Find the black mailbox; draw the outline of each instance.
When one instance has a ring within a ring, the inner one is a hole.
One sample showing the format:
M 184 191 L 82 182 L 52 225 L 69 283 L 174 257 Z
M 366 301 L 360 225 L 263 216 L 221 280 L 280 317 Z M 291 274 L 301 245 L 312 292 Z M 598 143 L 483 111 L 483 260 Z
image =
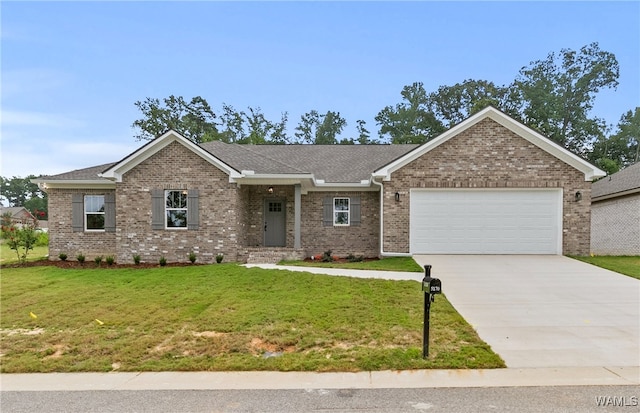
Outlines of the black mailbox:
M 429 288 L 429 292 L 432 294 L 441 294 L 441 283 L 440 279 L 435 278 L 431 278 L 430 281 Z

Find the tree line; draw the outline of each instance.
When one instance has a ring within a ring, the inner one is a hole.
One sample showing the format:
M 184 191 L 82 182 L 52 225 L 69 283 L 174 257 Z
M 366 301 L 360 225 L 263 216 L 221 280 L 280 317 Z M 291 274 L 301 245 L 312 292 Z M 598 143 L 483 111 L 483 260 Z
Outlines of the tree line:
M 204 98 L 197 96 L 189 100 L 173 95 L 163 99 L 149 98 L 134 103 L 143 116 L 132 123 L 137 140 L 151 140 L 171 128 L 197 143 L 218 140 L 230 143 L 257 144 L 333 144 L 424 143 L 484 108 L 491 105 L 610 173 L 638 161 L 640 148 L 638 144 L 640 133 L 640 108 L 633 108 L 622 114 L 617 125 L 607 125 L 606 120 L 590 115 L 599 90 L 618 88 L 619 64 L 614 54 L 600 49 L 598 43 L 591 43 L 576 51 L 569 49 L 549 53 L 546 58 L 532 62 L 521 68 L 511 84 L 497 85 L 491 81 L 468 79 L 456 84 L 441 86 L 436 91 L 428 92 L 421 81 L 402 87 L 400 102 L 381 109 L 375 117 L 378 135 L 372 136 L 364 120 L 356 120 L 356 136 L 342 136 L 347 120 L 337 111 L 318 112 L 315 108 L 301 115 L 292 135 L 288 133 L 288 112 L 282 113 L 280 119 L 268 120 L 259 108 L 249 107 L 245 110 L 239 110 L 223 102 L 221 112 L 215 113 Z
M 509 85 L 497 85 L 491 81 L 468 79 L 456 84 L 440 86 L 437 90 L 428 92 L 421 81 L 402 87 L 400 102 L 383 107 L 375 117 L 377 136 L 372 136 L 364 120 L 356 119 L 356 136 L 342 136 L 348 121 L 337 111 L 320 112 L 314 109 L 303 114 L 290 135 L 288 131 L 288 112 L 275 120 L 267 119 L 260 108 L 248 107 L 243 111 L 223 103 L 222 110 L 216 113 L 205 99 L 199 96 L 187 100 L 180 96 L 171 96 L 162 99 L 148 98 L 134 103 L 141 113 L 141 117 L 133 122 L 136 140 L 152 140 L 170 128 L 196 143 L 218 140 L 230 143 L 257 144 L 340 144 L 425 143 L 490 104 L 611 174 L 640 160 L 640 108 L 631 108 L 622 114 L 617 125 L 607 125 L 604 119 L 590 115 L 598 92 L 605 89 L 617 89 L 620 67 L 614 54 L 600 49 L 598 43 L 591 43 L 577 51 L 566 49 L 549 53 L 544 59 L 533 61 L 521 69 Z M 32 175 L 25 178 L 0 178 L 0 199 L 12 206 L 23 206 L 32 211 L 47 211 L 47 196 L 29 180 L 36 177 Z

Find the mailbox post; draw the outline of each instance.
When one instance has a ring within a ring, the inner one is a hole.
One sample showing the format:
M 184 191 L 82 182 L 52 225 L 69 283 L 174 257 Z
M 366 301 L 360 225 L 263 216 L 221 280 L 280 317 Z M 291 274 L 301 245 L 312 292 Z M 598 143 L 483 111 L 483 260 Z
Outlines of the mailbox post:
M 436 278 L 431 278 L 431 265 L 424 265 L 425 272 L 425 276 L 422 282 L 422 289 L 424 293 L 424 305 L 423 350 L 423 358 L 428 358 L 429 340 L 430 318 L 430 307 L 435 298 L 435 294 L 441 294 L 441 281 Z

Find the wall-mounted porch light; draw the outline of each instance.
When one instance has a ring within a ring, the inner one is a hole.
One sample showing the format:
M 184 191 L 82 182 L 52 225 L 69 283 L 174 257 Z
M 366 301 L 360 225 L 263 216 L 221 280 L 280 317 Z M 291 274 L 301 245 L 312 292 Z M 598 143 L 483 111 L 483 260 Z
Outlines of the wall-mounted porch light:
M 578 202 L 582 200 L 582 193 L 579 191 L 578 190 L 575 194 L 575 201 Z
M 273 194 L 274 190 L 273 186 L 269 186 L 267 191 L 269 194 Z
M 395 194 L 395 201 L 398 202 L 400 201 L 400 194 L 401 193 L 397 192 Z

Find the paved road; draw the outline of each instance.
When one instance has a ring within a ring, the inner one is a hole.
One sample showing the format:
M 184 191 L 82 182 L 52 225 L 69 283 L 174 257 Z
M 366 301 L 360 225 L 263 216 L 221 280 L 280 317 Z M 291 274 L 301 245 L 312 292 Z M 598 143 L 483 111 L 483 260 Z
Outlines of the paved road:
M 508 367 L 621 366 L 640 366 L 640 281 L 623 275 L 562 256 L 544 255 L 516 256 L 425 255 L 413 257 L 422 265 L 432 264 L 432 276 L 441 279 L 443 291 L 456 309 L 477 331 L 481 338 L 504 359 Z
M 242 390 L 172 390 L 49 392 L 0 392 L 0 401 L 3 413 L 62 412 L 68 413 L 83 412 L 155 412 L 311 412 L 454 412 L 463 413 L 502 412 L 544 412 L 548 413 L 629 412 L 638 411 L 640 392 L 637 387 L 625 386 L 580 386 L 576 387 L 526 387 L 492 388 L 353 389 Z

